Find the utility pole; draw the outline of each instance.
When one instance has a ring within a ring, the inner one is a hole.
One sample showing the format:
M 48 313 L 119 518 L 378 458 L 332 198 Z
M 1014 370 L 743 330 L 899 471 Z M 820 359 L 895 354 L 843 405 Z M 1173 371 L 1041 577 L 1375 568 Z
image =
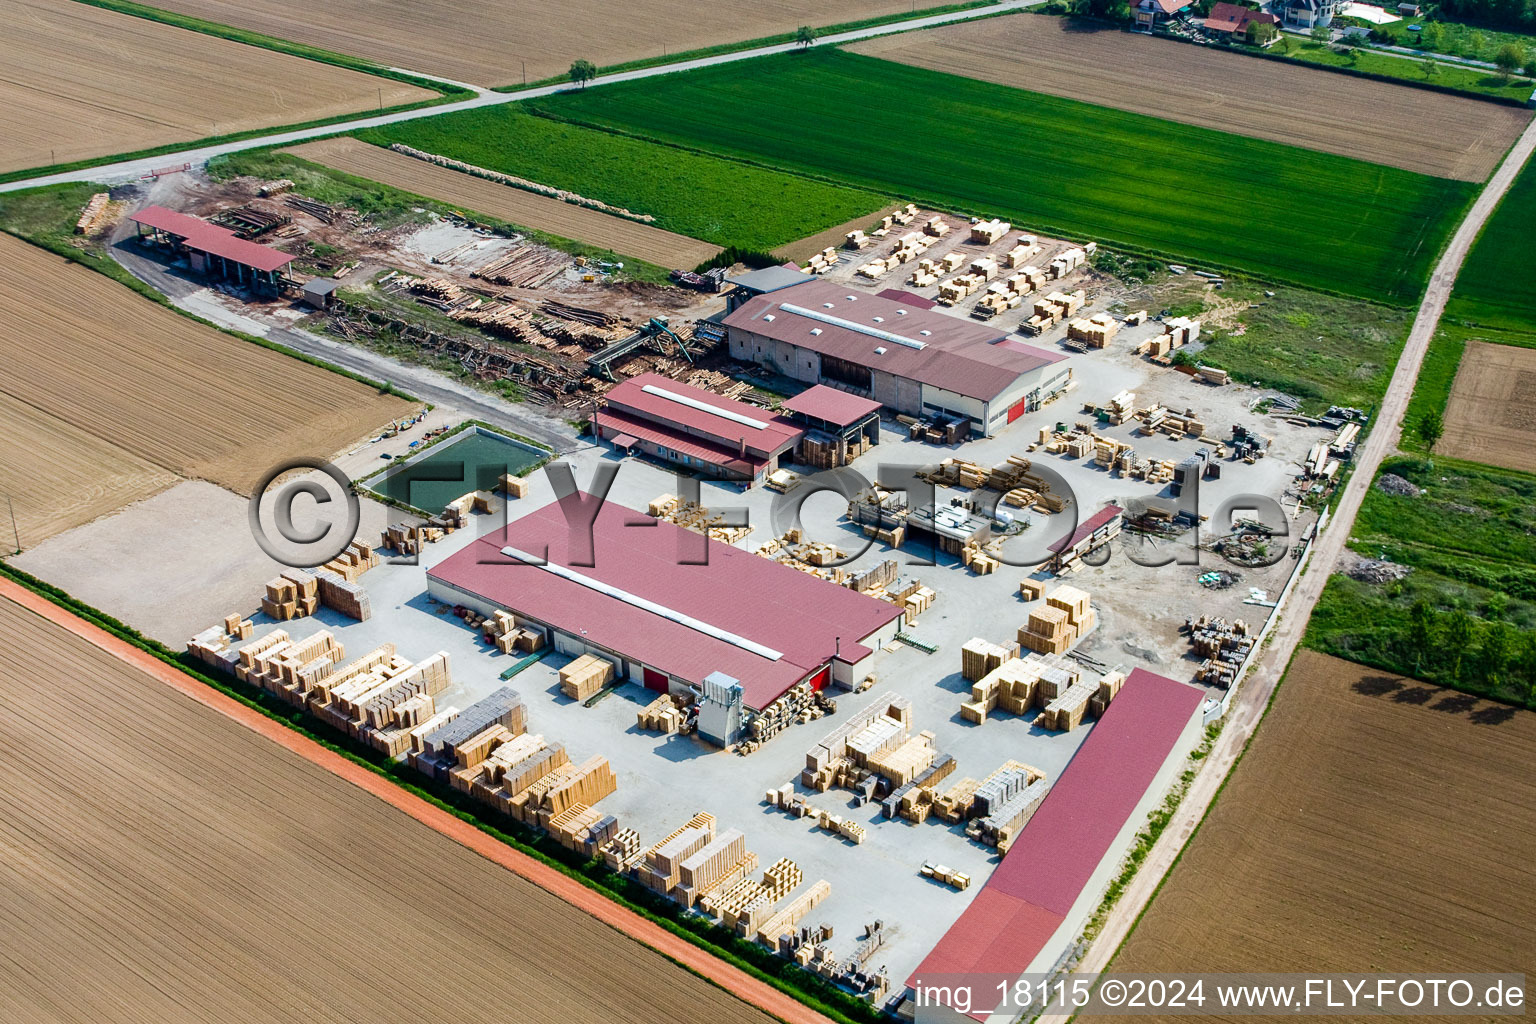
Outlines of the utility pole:
M 378 87 L 378 108 L 382 111 L 382 87 Z
M 527 86 L 526 59 L 521 59 L 522 71 L 522 82 L 525 89 Z

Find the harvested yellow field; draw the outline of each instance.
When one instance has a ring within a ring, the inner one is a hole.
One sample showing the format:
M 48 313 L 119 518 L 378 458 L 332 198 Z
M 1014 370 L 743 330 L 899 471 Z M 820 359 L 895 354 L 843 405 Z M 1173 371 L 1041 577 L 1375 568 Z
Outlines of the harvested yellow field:
M 0 20 L 6 27 L 6 59 L 0 73 L 0 172 L 125 153 L 177 142 L 315 120 L 434 98 L 436 93 L 398 82 L 246 45 L 67 0 L 0 0 Z
M 71 425 L 0 392 L 0 423 L 5 423 L 7 452 L 0 462 L 0 497 L 6 497 L 16 520 L 14 532 L 8 519 L 0 519 L 0 550 L 8 554 L 17 547 L 30 548 L 52 536 L 176 484 L 176 475 Z
M 291 148 L 285 151 L 316 163 L 518 225 L 568 239 L 584 242 L 664 267 L 691 268 L 710 259 L 722 250 L 718 246 L 668 231 L 450 169 L 348 137 L 338 137 Z
M 1536 350 L 1471 340 L 1467 344 L 1453 384 L 1444 419 L 1444 436 L 1435 449 L 1436 453 L 1516 470 L 1536 471 L 1536 427 L 1530 412 L 1536 401 Z
M 203 478 L 246 494 L 275 463 L 301 455 L 328 457 L 415 406 L 363 384 L 209 328 L 147 300 L 106 277 L 9 236 L 0 234 L 0 364 L 0 396 L 73 428 L 32 458 L 67 458 L 73 439 L 81 433 L 97 440 L 96 457 L 126 452 L 135 467 L 149 466 L 185 477 Z M 49 497 L 47 487 L 22 487 L 18 498 L 39 502 Z
M 1060 18 L 1025 13 L 863 41 L 847 47 L 853 52 L 1024 89 L 1454 179 L 1484 181 L 1529 121 L 1531 111 L 1454 96 L 1110 29 L 1094 30 Z M 1248 188 L 1252 182 L 1211 183 L 1213 188 Z
M 642 1024 L 661 1020 L 772 1024 L 770 1018 L 623 934 L 377 798 L 24 609 L 0 598 L 0 702 L 5 708 L 5 741 L 0 750 L 0 962 L 0 1011 L 13 1021 L 200 1022 L 562 1021 L 571 1024 Z
M 801 25 L 826 26 L 912 10 L 911 0 L 840 0 L 835 4 L 805 0 L 722 0 L 682 3 L 671 0 L 575 0 L 533 3 L 487 3 L 482 0 L 438 0 L 432 3 L 379 3 L 375 0 L 336 0 L 321 5 L 298 0 L 159 0 L 156 6 L 397 67 L 484 86 L 513 85 L 528 82 L 566 73 L 573 60 L 588 59 L 601 66 L 793 32 Z

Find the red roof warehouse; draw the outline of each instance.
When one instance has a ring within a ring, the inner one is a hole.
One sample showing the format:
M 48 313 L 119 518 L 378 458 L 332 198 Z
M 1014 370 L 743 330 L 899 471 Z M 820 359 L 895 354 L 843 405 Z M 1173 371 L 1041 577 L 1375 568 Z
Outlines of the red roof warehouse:
M 690 466 L 709 474 L 728 478 L 754 480 L 776 470 L 779 457 L 794 446 L 804 431 L 784 417 L 657 374 L 641 374 L 620 384 L 604 395 L 607 405 L 592 417 L 596 434 L 623 449 L 637 448 L 654 457 Z
M 627 508 L 583 493 L 551 503 L 476 541 L 428 571 L 428 591 L 439 600 L 481 610 L 507 609 L 531 624 L 552 630 L 555 649 L 570 654 L 592 652 L 616 661 L 620 675 L 661 691 L 699 685 L 711 672 L 722 672 L 742 683 L 746 707 L 761 709 L 803 679 L 822 686 L 834 674 L 843 681 L 856 678 L 878 647 L 893 638 L 902 612 L 898 607 Z M 590 532 L 584 527 L 596 504 Z
M 908 987 L 962 983 L 971 986 L 972 1016 L 985 1019 L 998 997 L 997 981 L 1011 982 L 1032 969 L 1045 969 L 1034 964 L 1085 892 L 1117 838 L 1141 823 L 1137 811 L 1146 799 L 1159 797 L 1152 785 L 1187 729 L 1195 728 L 1203 694 L 1198 688 L 1137 668 L 1131 674 L 970 907 L 947 932 L 908 981 Z
M 197 218 L 152 205 L 131 215 L 129 219 L 138 225 L 152 229 L 154 237 L 164 240 L 174 247 L 186 248 L 193 269 L 205 273 L 221 270 L 225 276 L 271 287 L 276 287 L 276 273 L 293 261 L 294 257 L 269 246 L 239 238 L 233 231 Z

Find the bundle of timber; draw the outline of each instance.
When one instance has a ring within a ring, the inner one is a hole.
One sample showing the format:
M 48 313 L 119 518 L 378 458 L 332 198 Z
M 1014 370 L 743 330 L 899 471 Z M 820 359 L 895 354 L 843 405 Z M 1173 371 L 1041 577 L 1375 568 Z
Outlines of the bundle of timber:
M 315 576 L 303 570 L 287 569 L 279 576 L 267 582 L 261 604 L 262 611 L 274 620 L 284 621 L 298 617 L 313 615 L 320 605 L 318 581 Z
M 1044 654 L 1063 654 L 1097 625 L 1097 612 L 1090 606 L 1088 593 L 1073 587 L 1063 586 L 1058 588 L 1047 597 L 1045 607 L 1032 611 L 1026 624 L 1020 627 L 1017 637 L 1019 644 L 1026 649 Z
M 962 646 L 962 677 L 973 682 L 982 678 L 1009 659 L 1017 656 L 1018 644 L 1004 645 L 996 644 L 981 638 L 973 638 Z
M 501 653 L 510 654 L 514 652 L 532 653 L 543 649 L 548 641 L 542 627 L 523 625 L 512 612 L 498 609 L 482 623 L 482 633 L 487 642 L 494 644 Z
M 321 568 L 315 572 L 321 604 L 358 621 L 365 621 L 371 617 L 371 606 L 368 594 L 361 585 L 325 568 Z
M 381 546 L 387 550 L 393 550 L 402 555 L 412 555 L 421 553 L 424 543 L 434 542 L 444 536 L 446 531 L 442 527 L 424 526 L 413 526 L 402 524 L 390 524 L 381 534 Z
M 665 735 L 671 735 L 685 731 L 689 718 L 688 708 L 689 702 L 686 697 L 667 694 L 661 694 L 637 713 L 637 726 L 642 730 L 659 732 Z
M 359 576 L 380 564 L 380 558 L 371 547 L 361 541 L 353 540 L 340 555 L 325 564 L 322 568 L 340 576 L 349 582 L 355 582 Z
M 231 646 L 235 641 L 250 641 L 254 635 L 254 624 L 252 620 L 242 618 L 240 614 L 234 613 L 225 617 L 221 625 L 214 626 L 196 635 L 187 644 L 188 652 L 210 666 L 232 674 L 238 658 L 238 650 Z
M 88 234 L 95 230 L 108 208 L 110 197 L 107 191 L 93 194 L 83 209 L 77 220 L 74 230 L 75 234 Z
M 925 877 L 933 878 L 959 891 L 963 891 L 969 887 L 971 880 L 969 875 L 931 861 L 925 861 L 921 869 L 921 874 Z
M 592 654 L 585 654 L 559 670 L 561 691 L 569 698 L 584 701 L 612 682 L 615 675 L 614 665 L 609 661 Z

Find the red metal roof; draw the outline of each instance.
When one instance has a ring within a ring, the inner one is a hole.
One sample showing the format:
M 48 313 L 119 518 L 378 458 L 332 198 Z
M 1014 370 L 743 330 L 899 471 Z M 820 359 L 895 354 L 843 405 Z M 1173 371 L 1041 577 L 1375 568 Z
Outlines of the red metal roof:
M 880 297 L 885 298 L 922 309 L 932 309 L 938 304 L 934 300 L 922 297 L 912 292 L 896 288 L 888 288 L 875 293 Z
M 997 329 L 818 279 L 752 298 L 724 318 L 724 325 L 980 400 L 991 400 L 1010 387 L 1019 376 L 1063 360 L 1066 356 L 1020 345 L 995 345 L 1007 335 Z M 905 343 L 879 337 L 869 332 L 882 332 L 903 338 Z M 831 317 L 844 323 L 833 323 L 817 317 Z
M 1110 503 L 1076 528 L 1071 536 L 1058 541 L 1049 546 L 1053 552 L 1067 552 L 1091 536 L 1094 532 L 1106 525 L 1118 516 L 1123 515 L 1123 508 Z
M 880 410 L 880 403 L 824 385 L 816 385 L 783 403 L 783 409 L 839 426 L 848 426 Z
M 979 894 L 907 981 L 909 987 L 938 975 L 987 974 L 1014 979 L 1025 972 L 1072 909 L 1093 874 L 1127 823 L 1205 697 L 1198 688 L 1137 668 L 1131 674 Z M 972 982 L 972 995 L 996 994 L 995 983 Z
M 293 261 L 294 257 L 271 247 L 236 237 L 234 232 L 209 222 L 156 205 L 152 205 L 129 216 L 133 221 L 183 238 L 189 248 L 220 256 L 233 262 L 261 271 L 275 271 Z
M 580 494 L 549 504 L 476 541 L 429 570 L 428 576 L 672 675 L 696 684 L 712 671 L 721 671 L 741 681 L 748 707 L 761 708 L 835 657 L 840 639 L 841 661 L 857 662 L 872 652 L 860 642 L 903 613 L 895 606 L 610 502 L 601 503 L 590 531 L 591 549 L 586 548 L 587 531 L 579 526 L 592 514 L 590 495 Z M 778 652 L 777 660 L 501 553 L 504 545 L 538 555 L 598 581 Z M 707 550 L 707 564 L 685 564 Z
M 621 437 L 629 436 L 631 445 L 638 439 L 666 447 L 704 462 L 747 476 L 755 476 L 765 467 L 766 459 L 738 458 L 734 452 L 701 443 L 677 432 L 662 429 L 656 424 L 609 409 L 603 409 L 592 417 L 597 428 L 621 431 L 612 441 L 622 448 Z
M 1208 16 L 1203 23 L 1207 30 L 1226 32 L 1235 32 L 1244 31 L 1250 22 L 1278 24 L 1280 20 L 1272 14 L 1232 3 L 1218 2 L 1213 5 Z
M 668 433 L 691 437 L 739 456 L 744 444 L 746 452 L 765 458 L 790 448 L 805 432 L 788 419 L 758 407 L 726 398 L 706 389 L 691 386 L 658 374 L 646 373 L 626 380 L 605 394 L 608 409 L 622 414 L 629 419 L 647 422 Z M 755 427 L 738 421 L 740 417 L 755 423 Z M 698 408 L 688 402 L 708 407 Z

